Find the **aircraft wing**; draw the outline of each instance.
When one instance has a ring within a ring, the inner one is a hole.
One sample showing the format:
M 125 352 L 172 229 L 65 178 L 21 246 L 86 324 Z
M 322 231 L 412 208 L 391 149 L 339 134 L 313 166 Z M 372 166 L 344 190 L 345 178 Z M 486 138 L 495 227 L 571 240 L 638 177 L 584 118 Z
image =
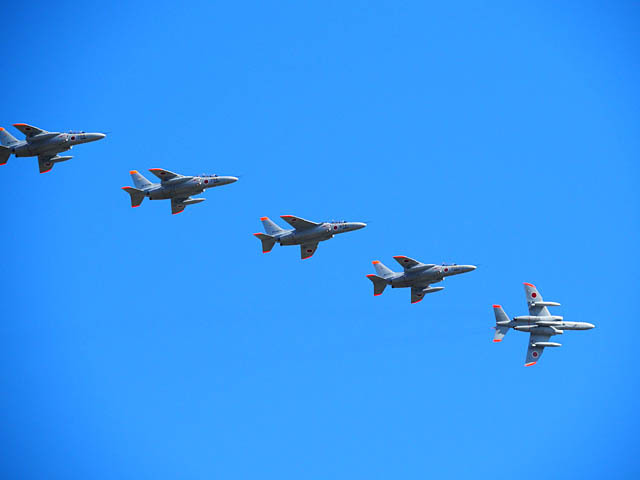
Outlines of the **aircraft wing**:
M 417 303 L 423 300 L 425 293 L 423 292 L 425 288 L 429 286 L 430 285 L 424 284 L 422 285 L 415 285 L 411 287 L 411 303 Z
M 525 366 L 531 366 L 535 364 L 540 358 L 544 350 L 544 346 L 532 346 L 538 342 L 548 342 L 551 336 L 547 335 L 537 334 L 531 333 L 530 335 L 527 353 L 526 356 Z
M 170 180 L 176 178 L 182 177 L 182 175 L 159 168 L 153 168 L 148 170 L 162 181 L 165 181 Z
M 184 197 L 180 198 L 172 198 L 171 201 L 171 208 L 172 214 L 177 214 L 183 212 L 186 207 L 186 206 L 183 202 L 189 199 L 189 197 Z
M 315 252 L 318 246 L 318 242 L 314 242 L 316 243 L 310 243 L 302 244 L 301 247 L 301 259 L 306 259 L 311 257 Z
M 405 269 L 408 269 L 421 264 L 421 262 L 419 262 L 411 258 L 404 256 L 396 256 L 392 257 Z
M 39 170 L 41 174 L 44 173 L 48 172 L 53 168 L 54 164 L 55 163 L 50 160 L 56 155 L 39 155 L 38 158 Z
M 24 134 L 28 138 L 44 133 L 48 133 L 47 131 L 27 124 L 21 123 L 17 123 L 13 125 L 13 126 Z
M 281 218 L 297 230 L 304 230 L 312 228 L 321 224 L 313 222 L 301 218 L 290 215 L 282 215 Z

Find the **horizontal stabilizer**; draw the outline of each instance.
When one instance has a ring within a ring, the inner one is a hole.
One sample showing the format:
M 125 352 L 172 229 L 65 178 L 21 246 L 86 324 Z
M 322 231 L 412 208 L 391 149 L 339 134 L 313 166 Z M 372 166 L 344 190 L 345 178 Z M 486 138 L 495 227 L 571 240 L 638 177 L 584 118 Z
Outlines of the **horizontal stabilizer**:
M 275 238 L 269 235 L 262 233 L 255 233 L 254 236 L 255 236 L 261 241 L 263 253 L 267 253 L 271 251 L 274 246 L 276 242 Z
M 122 187 L 123 190 L 130 194 L 131 200 L 131 206 L 134 208 L 140 206 L 140 205 L 144 199 L 145 195 L 143 191 L 132 187 Z
M 387 285 L 387 283 L 385 279 L 376 275 L 372 274 L 368 274 L 367 278 L 372 281 L 374 288 L 374 296 L 378 296 L 382 294 Z
M 9 148 L 2 146 L 0 146 L 0 165 L 5 165 L 8 161 L 9 158 L 11 154 L 11 150 Z
M 500 305 L 493 305 L 494 312 L 496 323 L 495 332 L 493 342 L 500 342 L 508 332 L 509 327 L 505 325 L 510 322 L 509 318 Z

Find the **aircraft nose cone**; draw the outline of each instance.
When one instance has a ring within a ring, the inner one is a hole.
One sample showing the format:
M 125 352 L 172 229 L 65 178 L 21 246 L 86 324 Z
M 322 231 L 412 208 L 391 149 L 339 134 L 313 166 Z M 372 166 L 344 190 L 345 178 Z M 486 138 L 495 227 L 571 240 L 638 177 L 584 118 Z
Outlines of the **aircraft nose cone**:
M 229 176 L 227 177 L 225 177 L 225 182 L 226 184 L 230 184 L 235 182 L 239 180 L 238 179 L 237 177 Z
M 353 222 L 352 224 L 353 230 L 355 230 L 363 228 L 367 226 L 367 224 L 362 222 Z
M 467 266 L 463 266 L 463 271 L 464 273 L 473 271 L 477 269 L 477 267 L 472 265 L 465 265 Z
M 89 142 L 100 140 L 105 138 L 107 134 L 99 133 L 89 133 L 85 134 L 86 141 Z
M 587 322 L 585 322 L 585 325 L 587 329 L 591 329 L 595 328 L 595 325 Z

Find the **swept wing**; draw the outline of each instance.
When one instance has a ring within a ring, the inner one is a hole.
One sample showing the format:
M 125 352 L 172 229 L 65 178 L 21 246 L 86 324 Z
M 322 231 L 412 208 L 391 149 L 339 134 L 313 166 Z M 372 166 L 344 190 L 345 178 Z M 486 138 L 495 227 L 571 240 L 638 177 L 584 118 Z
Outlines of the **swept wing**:
M 45 130 L 41 129 L 37 127 L 22 123 L 17 123 L 13 125 L 13 126 L 20 131 L 25 135 L 27 139 L 40 134 L 49 133 Z
M 303 219 L 302 218 L 290 215 L 282 215 L 281 218 L 286 222 L 297 230 L 304 230 L 312 228 L 321 224 L 314 222 Z
M 315 243 L 310 243 L 302 244 L 301 247 L 301 258 L 304 259 L 310 258 L 315 252 L 318 246 L 318 242 L 313 242 Z
M 162 181 L 162 182 L 182 177 L 182 175 L 163 169 L 159 168 L 153 168 L 148 170 Z

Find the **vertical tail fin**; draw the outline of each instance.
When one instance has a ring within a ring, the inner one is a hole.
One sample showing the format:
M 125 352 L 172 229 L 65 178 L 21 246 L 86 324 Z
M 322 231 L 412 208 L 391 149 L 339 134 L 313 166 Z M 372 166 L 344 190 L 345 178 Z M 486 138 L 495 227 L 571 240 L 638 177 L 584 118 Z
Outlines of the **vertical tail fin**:
M 153 185 L 153 183 L 151 182 L 143 176 L 137 171 L 133 169 L 130 173 L 135 186 L 137 189 L 141 190 L 145 188 Z
M 14 144 L 19 143 L 19 141 L 3 128 L 1 126 L 0 129 L 0 144 L 3 146 L 10 146 Z
M 263 253 L 266 253 L 270 252 L 275 244 L 276 240 L 274 237 L 261 233 L 255 233 L 254 235 L 259 239 L 260 239 L 262 243 Z
M 500 305 L 493 305 L 494 313 L 496 320 L 496 324 L 494 337 L 493 341 L 498 342 L 502 341 L 502 340 L 509 330 L 508 326 L 503 324 L 510 322 L 509 318 Z
M 284 230 L 267 217 L 260 217 L 266 232 L 269 236 L 273 236 L 277 234 L 285 232 L 285 230 Z
M 379 261 L 376 260 L 372 262 L 372 263 L 376 271 L 377 275 L 385 279 L 393 275 L 394 272 Z

